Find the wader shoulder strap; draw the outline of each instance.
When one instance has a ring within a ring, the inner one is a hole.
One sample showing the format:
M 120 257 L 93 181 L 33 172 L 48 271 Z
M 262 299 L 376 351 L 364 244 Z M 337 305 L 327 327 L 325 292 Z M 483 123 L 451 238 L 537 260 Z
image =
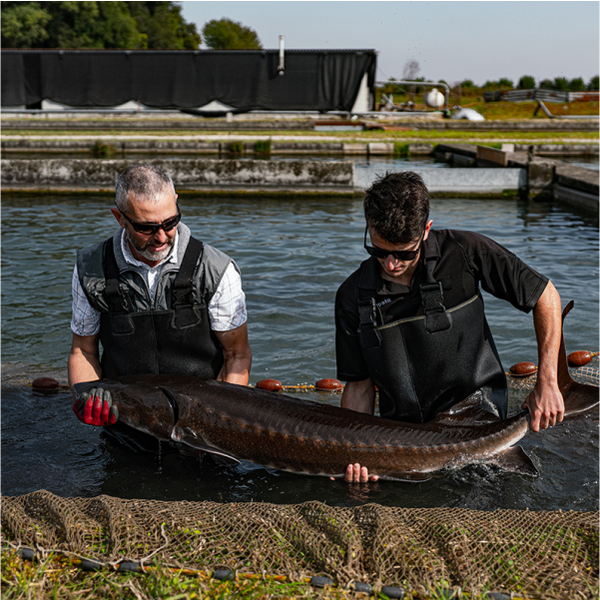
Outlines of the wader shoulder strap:
M 198 260 L 203 251 L 203 243 L 191 236 L 186 251 L 182 260 L 181 266 L 172 286 L 172 307 L 175 311 L 175 326 L 178 328 L 188 327 L 196 324 L 200 320 L 193 308 L 193 281 L 192 281 Z
M 111 238 L 104 242 L 103 256 L 104 256 L 103 266 L 106 285 L 105 290 L 105 295 L 110 313 L 121 313 L 130 312 L 130 304 L 128 296 L 122 291 L 119 285 L 119 271 L 114 254 L 113 239 Z
M 443 303 L 443 286 L 441 281 L 436 281 L 433 274 L 437 261 L 436 259 L 425 259 L 425 268 L 426 282 L 420 285 L 421 300 L 424 308 L 425 322 L 425 328 L 427 332 L 432 333 L 443 331 L 450 329 L 452 325 L 451 316 L 447 311 Z
M 358 300 L 358 307 L 360 323 L 360 337 L 361 345 L 365 348 L 375 348 L 380 346 L 382 338 L 380 332 L 376 329 L 377 323 L 377 309 L 374 297 L 364 298 Z
M 131 335 L 135 330 L 134 325 L 129 313 L 132 311 L 132 304 L 126 291 L 123 290 L 119 284 L 119 271 L 114 254 L 113 239 L 111 238 L 104 243 L 103 259 L 103 266 L 106 284 L 105 291 L 105 296 L 109 311 L 110 326 L 113 333 L 117 335 Z

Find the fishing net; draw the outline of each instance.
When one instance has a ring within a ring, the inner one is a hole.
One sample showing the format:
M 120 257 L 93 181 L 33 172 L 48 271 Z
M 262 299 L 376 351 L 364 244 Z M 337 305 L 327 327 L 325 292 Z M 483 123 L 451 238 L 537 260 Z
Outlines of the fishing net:
M 104 495 L 93 498 L 62 498 L 43 490 L 20 496 L 2 498 L 2 531 L 5 543 L 30 547 L 41 553 L 52 550 L 75 556 L 90 558 L 116 568 L 123 560 L 150 566 L 155 561 L 166 567 L 208 570 L 228 569 L 242 573 L 284 575 L 295 581 L 316 575 L 330 576 L 340 587 L 356 581 L 378 586 L 396 586 L 422 593 L 442 585 L 476 593 L 488 590 L 518 592 L 521 597 L 568 598 L 597 598 L 598 582 L 599 513 L 595 512 L 534 512 L 515 510 L 478 511 L 456 508 L 404 509 L 371 504 L 350 508 L 337 508 L 315 501 L 294 505 L 257 503 L 174 502 L 122 499 Z
M 600 356 L 594 355 L 590 361 L 585 365 L 577 367 L 573 367 L 569 369 L 572 378 L 579 383 L 596 386 L 600 386 Z M 535 386 L 537 379 L 536 372 L 528 376 L 514 376 L 508 371 L 507 378 L 509 389 L 529 391 Z
M 535 512 L 515 510 L 478 511 L 458 508 L 403 509 L 372 504 L 351 508 L 332 507 L 317 501 L 294 505 L 257 503 L 175 502 L 121 499 L 104 495 L 93 498 L 63 498 L 42 490 L 17 497 L 3 496 L 1 519 L 3 546 L 33 549 L 41 558 L 54 551 L 75 558 L 91 559 L 104 568 L 122 568 L 127 562 L 142 570 L 158 562 L 163 567 L 215 573 L 224 570 L 240 573 L 283 576 L 293 581 L 320 575 L 330 578 L 342 587 L 357 581 L 371 584 L 376 591 L 390 585 L 425 595 L 441 586 L 476 593 L 492 590 L 512 593 L 524 598 L 598 598 L 599 576 L 599 512 Z M 571 369 L 572 378 L 579 382 L 599 386 L 599 356 L 586 365 Z M 535 386 L 536 376 L 515 377 L 507 375 L 510 390 L 526 393 Z

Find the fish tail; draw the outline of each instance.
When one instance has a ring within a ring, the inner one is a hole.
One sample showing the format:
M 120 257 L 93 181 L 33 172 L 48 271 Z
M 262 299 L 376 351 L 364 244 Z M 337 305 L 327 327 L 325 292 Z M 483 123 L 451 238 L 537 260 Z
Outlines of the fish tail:
M 566 394 L 569 388 L 574 382 L 570 374 L 567 358 L 564 336 L 564 322 L 566 317 L 574 306 L 574 302 L 572 299 L 565 307 L 562 313 L 561 341 L 558 358 L 558 363 L 557 376 L 559 388 L 566 401 Z

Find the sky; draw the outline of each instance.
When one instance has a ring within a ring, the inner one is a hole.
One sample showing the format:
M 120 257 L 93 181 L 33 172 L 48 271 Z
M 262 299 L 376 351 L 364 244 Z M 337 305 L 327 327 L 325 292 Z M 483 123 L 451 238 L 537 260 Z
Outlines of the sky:
M 408 1 L 400 0 L 378 1 L 288 1 L 186 0 L 181 3 L 186 21 L 195 23 L 199 32 L 208 20 L 226 17 L 256 30 L 264 49 L 279 48 L 279 35 L 285 35 L 285 47 L 289 49 L 373 49 L 378 51 L 376 81 L 384 81 L 390 78 L 401 79 L 408 61 L 417 60 L 420 68 L 419 75 L 434 81 L 442 79 L 451 84 L 468 79 L 479 85 L 505 76 L 516 84 L 522 75 L 532 75 L 538 82 L 543 79 L 582 77 L 586 83 L 599 72 L 599 1 Z

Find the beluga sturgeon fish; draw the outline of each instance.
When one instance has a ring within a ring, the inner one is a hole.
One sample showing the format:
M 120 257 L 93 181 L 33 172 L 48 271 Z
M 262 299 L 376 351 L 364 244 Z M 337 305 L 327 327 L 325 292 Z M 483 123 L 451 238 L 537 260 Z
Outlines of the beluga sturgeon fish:
M 343 477 L 347 465 L 358 462 L 383 479 L 411 481 L 424 481 L 441 469 L 460 468 L 473 463 L 493 463 L 507 469 L 533 475 L 538 473 L 531 460 L 517 442 L 528 432 L 529 411 L 521 411 L 503 420 L 481 407 L 476 393 L 423 425 L 399 422 L 330 405 L 264 390 L 187 376 L 167 375 L 133 375 L 74 385 L 75 393 L 89 392 L 94 387 L 110 391 L 119 412 L 119 422 L 161 440 L 171 440 L 234 462 L 243 460 L 295 473 Z M 570 376 L 563 337 L 559 357 L 558 372 L 559 384 L 565 403 L 565 417 L 586 412 L 598 406 L 598 387 L 575 382 Z M 572 301 L 563 311 L 563 320 L 573 306 Z

